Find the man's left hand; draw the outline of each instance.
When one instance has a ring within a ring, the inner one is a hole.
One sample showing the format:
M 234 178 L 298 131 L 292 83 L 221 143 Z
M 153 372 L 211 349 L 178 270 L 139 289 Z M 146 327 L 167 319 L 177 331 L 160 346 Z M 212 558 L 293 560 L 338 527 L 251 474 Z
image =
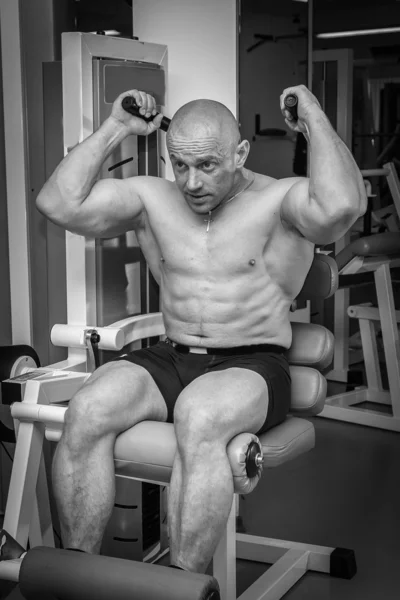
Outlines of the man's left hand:
M 321 107 L 316 97 L 311 93 L 307 87 L 302 85 L 286 88 L 280 96 L 280 107 L 286 123 L 291 130 L 297 132 L 301 132 L 307 136 L 308 136 L 308 131 L 307 122 L 309 117 L 316 109 L 322 111 Z M 298 120 L 294 119 L 284 104 L 285 97 L 292 94 L 297 96 L 298 101 L 297 106 Z

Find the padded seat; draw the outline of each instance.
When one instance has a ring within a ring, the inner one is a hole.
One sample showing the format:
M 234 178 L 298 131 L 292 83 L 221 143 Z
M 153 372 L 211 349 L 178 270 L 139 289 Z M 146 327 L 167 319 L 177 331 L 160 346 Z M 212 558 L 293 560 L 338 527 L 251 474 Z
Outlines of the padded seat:
M 117 439 L 114 451 L 114 458 L 117 475 L 142 480 L 154 481 L 163 484 L 169 484 L 176 450 L 176 440 L 173 424 L 144 421 L 120 435 Z M 276 467 L 312 449 L 315 444 L 315 436 L 314 425 L 302 418 L 289 416 L 283 423 L 258 436 L 263 451 L 264 461 L 264 468 Z

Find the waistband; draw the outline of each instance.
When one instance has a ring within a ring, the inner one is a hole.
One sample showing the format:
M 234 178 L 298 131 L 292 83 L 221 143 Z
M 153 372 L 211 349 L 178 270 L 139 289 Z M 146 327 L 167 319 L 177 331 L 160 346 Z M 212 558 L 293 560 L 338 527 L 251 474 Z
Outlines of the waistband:
M 173 341 L 166 337 L 166 343 L 170 344 L 178 352 L 185 354 L 193 353 L 194 354 L 199 354 L 218 355 L 227 356 L 253 354 L 259 352 L 283 354 L 288 350 L 280 345 L 263 344 L 239 346 L 228 348 L 217 348 L 197 347 L 193 347 L 180 344 Z

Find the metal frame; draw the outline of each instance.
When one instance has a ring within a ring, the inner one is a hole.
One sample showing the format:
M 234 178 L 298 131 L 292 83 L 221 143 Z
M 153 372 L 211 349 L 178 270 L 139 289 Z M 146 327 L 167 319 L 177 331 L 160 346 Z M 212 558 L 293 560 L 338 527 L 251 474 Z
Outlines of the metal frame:
M 362 345 L 367 381 L 367 386 L 348 392 L 331 396 L 326 399 L 324 409 L 318 416 L 370 426 L 395 431 L 400 431 L 400 354 L 399 333 L 397 325 L 400 321 L 400 311 L 395 310 L 390 268 L 400 267 L 400 258 L 391 259 L 382 257 L 367 259 L 356 257 L 342 270 L 341 274 L 349 274 L 359 272 L 373 271 L 374 275 L 378 301 L 378 308 L 363 306 L 348 306 L 348 317 L 359 319 Z M 383 390 L 375 329 L 372 321 L 380 321 L 382 330 L 385 359 L 387 369 L 389 385 L 389 391 Z M 357 406 L 366 402 L 390 406 L 393 414 L 386 414 L 380 411 Z
M 340 271 L 343 275 L 369 271 L 374 272 L 374 276 L 378 302 L 378 308 L 361 305 L 348 307 L 347 314 L 350 318 L 358 318 L 362 345 L 360 360 L 364 360 L 367 382 L 367 386 L 348 392 L 331 396 L 326 399 L 325 408 L 318 416 L 400 432 L 400 352 L 398 324 L 400 320 L 400 312 L 395 309 L 390 269 L 400 266 L 400 258 L 382 256 L 371 258 L 356 256 Z M 393 163 L 386 163 L 382 169 L 362 170 L 363 177 L 386 176 L 394 204 L 394 209 L 400 219 L 400 182 Z M 374 321 L 380 321 L 382 331 L 385 360 L 388 375 L 389 391 L 383 389 Z M 343 356 L 345 369 L 348 369 L 350 363 L 349 350 L 349 335 L 343 339 L 343 349 L 347 351 Z M 359 407 L 364 403 L 380 404 L 390 407 L 392 415 L 369 407 Z
M 102 58 L 149 62 L 161 65 L 167 74 L 167 46 L 87 33 L 62 33 L 63 111 L 64 145 L 64 155 L 93 132 L 94 122 L 92 62 L 93 58 Z M 67 232 L 66 237 L 67 285 L 67 301 L 68 323 L 72 325 L 93 325 L 97 324 L 96 303 L 96 283 L 95 240 L 86 238 Z M 73 348 L 69 350 L 68 360 L 64 365 L 69 366 L 86 360 L 85 349 Z

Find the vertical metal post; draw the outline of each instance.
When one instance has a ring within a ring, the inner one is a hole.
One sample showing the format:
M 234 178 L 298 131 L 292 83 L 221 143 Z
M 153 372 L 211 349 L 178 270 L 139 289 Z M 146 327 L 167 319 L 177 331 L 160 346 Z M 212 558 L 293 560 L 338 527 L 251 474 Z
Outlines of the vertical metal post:
M 349 49 L 340 49 L 338 50 L 325 50 L 313 52 L 313 62 L 319 62 L 326 63 L 330 61 L 337 63 L 337 110 L 336 114 L 337 122 L 337 133 L 347 146 L 351 149 L 352 141 L 352 108 L 353 86 L 353 51 Z M 347 377 L 349 362 L 348 350 L 349 330 L 349 318 L 347 314 L 347 310 L 349 303 L 349 289 L 339 289 L 336 293 L 334 299 L 334 324 L 335 346 L 333 369 L 329 374 L 329 378 L 338 381 L 347 381 Z M 335 243 L 335 254 L 339 253 L 350 242 L 350 232 Z
M 351 151 L 352 143 L 352 110 L 353 88 L 353 54 L 352 50 L 343 50 L 338 60 L 337 117 L 337 130 L 338 134 Z M 349 364 L 349 318 L 347 314 L 347 309 L 350 302 L 350 293 L 349 289 L 341 289 L 336 292 L 334 302 L 334 330 L 336 342 L 334 357 L 334 371 L 338 372 L 343 374 L 343 380 L 347 381 L 347 375 Z M 350 242 L 350 231 L 346 235 L 335 243 L 335 254 L 337 254 L 347 246 Z
M 215 552 L 213 558 L 213 574 L 219 583 L 221 594 L 221 600 L 236 600 L 236 495 L 234 495 L 232 504 L 226 527 Z
M 393 415 L 396 418 L 400 418 L 400 353 L 399 332 L 397 327 L 397 323 L 390 269 L 389 264 L 382 264 L 375 272 L 375 280 L 382 333 L 385 356 Z

